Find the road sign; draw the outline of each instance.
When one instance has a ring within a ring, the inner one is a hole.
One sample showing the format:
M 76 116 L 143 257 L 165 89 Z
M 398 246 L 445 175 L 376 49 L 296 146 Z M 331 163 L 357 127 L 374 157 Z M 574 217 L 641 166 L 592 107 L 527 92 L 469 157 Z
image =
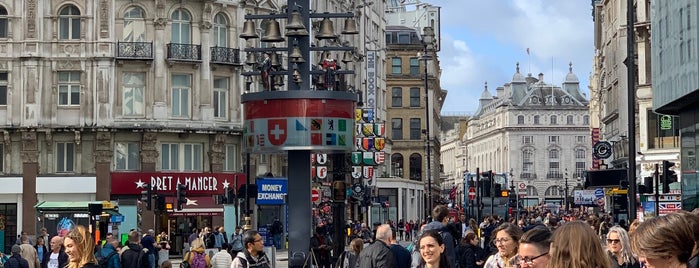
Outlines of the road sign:
M 597 188 L 594 193 L 596 198 L 603 198 L 605 195 L 605 193 L 603 189 L 601 188 Z
M 519 189 L 526 189 L 526 184 L 522 182 L 522 183 L 519 184 Z
M 320 192 L 316 189 L 312 189 L 311 192 L 311 196 L 312 202 L 318 202 L 320 199 Z
M 468 194 L 469 200 L 475 200 L 476 196 L 476 191 L 474 187 L 469 187 L 469 191 Z

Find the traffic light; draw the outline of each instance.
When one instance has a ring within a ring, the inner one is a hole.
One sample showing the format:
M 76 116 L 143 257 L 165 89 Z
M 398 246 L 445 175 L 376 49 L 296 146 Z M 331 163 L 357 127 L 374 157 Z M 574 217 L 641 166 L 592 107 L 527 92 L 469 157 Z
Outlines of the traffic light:
M 166 211 L 166 200 L 165 196 L 159 195 L 156 198 L 156 210 L 159 211 Z
M 481 173 L 481 189 L 482 197 L 491 197 L 492 191 L 491 193 L 492 187 L 492 170 L 488 170 Z
M 146 188 L 146 190 L 145 191 L 141 191 L 142 194 L 141 199 L 142 202 L 145 202 L 146 208 L 147 210 L 151 210 L 152 194 L 151 186 L 149 184 L 145 184 L 142 186 Z
M 669 184 L 677 181 L 677 177 L 676 173 L 672 170 L 670 168 L 676 165 L 674 164 L 676 163 L 664 160 L 663 163 L 663 172 L 662 181 L 663 187 L 662 189 L 663 193 L 669 193 L 670 189 L 669 188 Z
M 182 210 L 183 205 L 186 204 L 186 185 L 178 183 L 177 188 L 176 196 L 177 198 L 177 210 Z
M 501 190 L 500 192 L 500 196 L 503 197 L 509 197 L 510 195 L 510 191 L 508 190 Z

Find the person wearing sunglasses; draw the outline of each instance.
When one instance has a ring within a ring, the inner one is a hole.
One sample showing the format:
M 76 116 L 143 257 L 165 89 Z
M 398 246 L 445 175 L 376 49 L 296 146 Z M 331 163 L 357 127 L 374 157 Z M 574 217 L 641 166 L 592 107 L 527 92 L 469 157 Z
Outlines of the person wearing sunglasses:
M 545 268 L 550 260 L 549 254 L 550 244 L 552 233 L 546 226 L 538 226 L 531 229 L 525 233 L 519 240 L 518 257 L 516 261 L 518 267 L 526 268 Z
M 613 226 L 608 232 L 606 240 L 608 254 L 612 263 L 612 267 L 629 268 L 640 268 L 640 264 L 633 254 L 631 250 L 629 238 L 628 234 L 626 230 L 619 226 Z
M 573 221 L 564 224 L 555 230 L 552 237 L 549 253 L 550 259 L 547 267 L 556 268 L 588 268 L 592 267 L 597 268 L 611 268 L 612 266 L 608 256 L 604 252 L 598 236 L 588 223 L 580 221 Z

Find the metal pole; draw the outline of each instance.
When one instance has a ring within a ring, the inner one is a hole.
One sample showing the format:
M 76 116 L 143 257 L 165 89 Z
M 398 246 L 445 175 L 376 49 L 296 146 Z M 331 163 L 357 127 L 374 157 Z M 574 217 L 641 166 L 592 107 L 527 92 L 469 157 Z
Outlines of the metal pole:
M 425 132 L 426 149 L 427 163 L 427 168 L 428 194 L 427 203 L 428 201 L 428 210 L 427 214 L 430 215 L 432 211 L 432 194 L 431 183 L 432 185 L 431 176 L 432 178 L 431 170 L 431 166 L 430 125 L 429 101 L 428 78 L 428 67 L 427 69 L 428 59 L 427 55 L 428 51 L 428 43 L 423 40 L 424 46 L 424 53 L 423 57 L 424 61 L 424 69 L 425 105 L 425 121 L 426 125 Z
M 635 37 L 634 25 L 635 21 L 634 8 L 634 0 L 627 0 L 627 55 L 625 63 L 627 68 L 627 95 L 628 99 L 627 103 L 628 133 L 628 163 L 627 178 L 632 185 L 636 185 L 636 131 L 636 124 L 635 111 L 636 102 L 635 98 L 636 78 L 636 67 L 634 59 L 636 42 Z M 628 211 L 629 221 L 632 221 L 637 218 L 636 214 L 637 212 L 636 191 L 635 187 L 629 187 L 628 191 L 629 207 Z
M 480 176 L 480 170 L 478 167 L 476 170 L 476 180 L 475 184 L 476 190 L 475 206 L 476 218 L 479 223 L 480 223 L 481 217 L 481 205 L 480 207 L 481 199 Z
M 490 173 L 489 177 L 490 185 L 490 192 L 491 200 L 490 209 L 491 215 L 495 215 L 494 210 L 495 191 L 494 182 L 494 174 L 492 170 L 488 173 Z
M 568 212 L 569 210 L 569 205 L 568 198 L 569 192 L 568 183 L 568 179 L 566 175 L 565 180 L 565 211 Z
M 250 159 L 250 153 L 246 153 L 246 175 L 245 196 L 245 209 L 244 213 L 245 217 L 249 217 L 250 208 L 249 199 L 248 187 L 249 187 L 251 180 L 250 176 L 251 174 L 251 169 L 250 164 L 251 166 Z
M 655 167 L 654 179 L 655 181 L 655 216 L 659 216 L 659 198 L 660 200 L 659 187 L 660 183 L 659 182 L 659 166 L 656 162 Z

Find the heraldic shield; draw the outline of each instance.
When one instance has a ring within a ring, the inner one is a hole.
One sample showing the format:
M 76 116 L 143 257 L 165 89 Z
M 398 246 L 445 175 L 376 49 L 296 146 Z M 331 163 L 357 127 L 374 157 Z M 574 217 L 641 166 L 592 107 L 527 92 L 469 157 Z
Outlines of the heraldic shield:
M 354 165 L 360 165 L 362 162 L 362 152 L 360 151 L 358 152 L 352 152 L 351 155 L 351 163 Z
M 268 138 L 270 143 L 275 146 L 279 146 L 283 145 L 286 141 L 287 137 L 287 119 L 268 119 L 267 132 Z
M 370 137 L 374 135 L 374 129 L 373 131 L 374 125 L 375 124 L 368 123 L 364 123 L 366 124 L 362 124 L 362 134 L 366 137 Z
M 383 150 L 385 147 L 385 138 L 378 138 L 378 137 L 374 139 L 374 148 L 377 150 Z
M 352 166 L 352 170 L 351 174 L 352 178 L 356 179 L 360 179 L 362 176 L 362 166 Z

